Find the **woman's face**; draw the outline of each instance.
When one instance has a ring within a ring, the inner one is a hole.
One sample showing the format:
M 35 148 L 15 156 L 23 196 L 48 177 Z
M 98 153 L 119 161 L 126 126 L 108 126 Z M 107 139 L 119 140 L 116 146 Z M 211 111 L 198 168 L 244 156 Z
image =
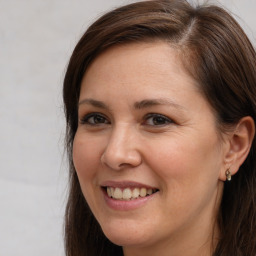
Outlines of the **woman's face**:
M 194 244 L 194 239 L 203 242 L 211 233 L 219 199 L 221 195 L 222 183 L 219 179 L 220 172 L 224 170 L 224 143 L 220 141 L 217 133 L 214 114 L 209 105 L 199 91 L 195 81 L 185 71 L 175 50 L 164 42 L 130 44 L 111 48 L 96 58 L 87 71 L 82 82 L 79 103 L 79 125 L 75 136 L 73 150 L 73 160 L 84 196 L 105 234 L 111 241 L 127 248 L 143 248 L 166 244 L 178 243 L 183 239 Z

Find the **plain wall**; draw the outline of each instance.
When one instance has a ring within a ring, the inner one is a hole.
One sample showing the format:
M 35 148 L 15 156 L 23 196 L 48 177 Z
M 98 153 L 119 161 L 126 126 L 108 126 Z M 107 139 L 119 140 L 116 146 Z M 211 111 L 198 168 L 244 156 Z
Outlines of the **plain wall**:
M 124 3 L 129 3 L 133 1 L 107 0 L 0 0 L 0 132 L 0 256 L 64 256 L 62 230 L 66 196 L 67 178 L 67 165 L 64 153 L 64 135 L 65 129 L 61 89 L 66 65 L 76 43 L 88 25 L 104 12 Z M 238 20 L 245 29 L 255 45 L 256 29 L 256 0 L 225 0 L 219 1 L 240 17 Z

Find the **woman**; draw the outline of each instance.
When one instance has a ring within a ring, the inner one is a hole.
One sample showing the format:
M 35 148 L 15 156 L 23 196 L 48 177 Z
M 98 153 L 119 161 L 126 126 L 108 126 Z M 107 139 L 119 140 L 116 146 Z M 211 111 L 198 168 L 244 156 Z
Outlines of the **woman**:
M 256 54 L 250 42 L 236 21 L 224 9 L 214 6 L 201 6 L 193 7 L 185 1 L 174 0 L 164 1 L 156 0 L 136 3 L 116 9 L 100 18 L 86 31 L 73 52 L 67 70 L 64 83 L 64 100 L 67 125 L 67 146 L 70 162 L 70 190 L 66 213 L 65 239 L 66 243 L 66 254 L 70 256 L 85 255 L 155 255 L 190 256 L 197 255 L 256 256 L 256 172 L 255 168 L 256 72 Z

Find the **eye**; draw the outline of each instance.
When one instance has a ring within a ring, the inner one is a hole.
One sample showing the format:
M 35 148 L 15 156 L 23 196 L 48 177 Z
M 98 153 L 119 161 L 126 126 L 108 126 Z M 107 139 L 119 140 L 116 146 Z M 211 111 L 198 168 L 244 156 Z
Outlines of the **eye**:
M 108 124 L 110 123 L 105 116 L 99 113 L 91 113 L 87 115 L 81 119 L 80 123 L 82 124 L 95 125 Z
M 155 126 L 162 126 L 167 125 L 171 123 L 173 123 L 173 121 L 169 118 L 163 115 L 159 114 L 155 114 L 151 113 L 152 114 L 148 114 L 145 118 L 144 124 L 146 125 Z

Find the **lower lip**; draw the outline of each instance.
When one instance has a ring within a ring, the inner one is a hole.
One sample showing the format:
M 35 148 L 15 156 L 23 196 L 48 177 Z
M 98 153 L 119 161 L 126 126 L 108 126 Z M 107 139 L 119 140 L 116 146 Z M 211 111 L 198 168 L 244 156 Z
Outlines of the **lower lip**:
M 158 192 L 155 193 L 151 195 L 144 197 L 140 197 L 136 199 L 130 200 L 117 200 L 112 198 L 108 196 L 105 190 L 103 189 L 104 198 L 106 202 L 109 207 L 115 210 L 123 211 L 127 211 L 136 209 L 143 206 L 155 197 L 155 196 Z

